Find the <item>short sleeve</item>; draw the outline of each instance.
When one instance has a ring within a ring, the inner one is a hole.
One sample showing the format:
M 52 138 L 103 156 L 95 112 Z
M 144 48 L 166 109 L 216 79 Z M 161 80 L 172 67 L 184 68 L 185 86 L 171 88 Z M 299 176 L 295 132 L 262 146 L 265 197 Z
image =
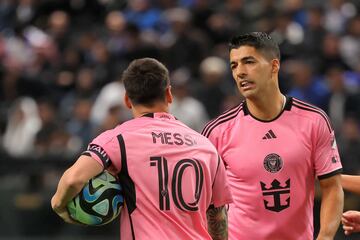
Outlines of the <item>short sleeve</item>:
M 110 167 L 114 167 L 118 173 L 121 168 L 121 164 L 119 151 L 119 144 L 116 137 L 111 137 L 111 131 L 106 131 L 98 136 L 88 145 L 87 150 L 82 153 L 82 155 L 86 155 L 92 157 L 98 162 L 106 169 Z
M 321 118 L 316 126 L 316 136 L 314 149 L 314 153 L 315 169 L 317 176 L 320 180 L 329 177 L 342 172 L 342 167 L 334 133 L 327 119 Z
M 229 184 L 227 179 L 226 172 L 222 159 L 218 156 L 218 162 L 217 169 L 212 188 L 213 192 L 212 199 L 212 203 L 215 207 L 219 207 L 233 202 Z

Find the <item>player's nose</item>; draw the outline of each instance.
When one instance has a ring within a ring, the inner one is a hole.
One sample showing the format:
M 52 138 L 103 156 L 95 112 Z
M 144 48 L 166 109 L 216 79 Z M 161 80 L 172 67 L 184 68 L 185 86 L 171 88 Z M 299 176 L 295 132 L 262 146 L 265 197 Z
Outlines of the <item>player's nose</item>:
M 247 75 L 247 73 L 246 68 L 241 66 L 241 64 L 239 64 L 235 70 L 235 73 L 238 78 L 242 79 L 246 77 Z
M 237 78 L 240 80 L 245 79 L 247 77 L 247 73 L 245 72 L 240 72 L 236 74 Z

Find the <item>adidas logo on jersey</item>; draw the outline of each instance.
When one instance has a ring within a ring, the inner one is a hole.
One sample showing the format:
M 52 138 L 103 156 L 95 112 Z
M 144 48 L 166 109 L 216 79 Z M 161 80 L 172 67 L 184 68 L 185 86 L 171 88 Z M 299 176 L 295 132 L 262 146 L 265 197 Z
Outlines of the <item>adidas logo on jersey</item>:
M 272 139 L 277 138 L 273 131 L 270 129 L 265 135 L 262 139 Z

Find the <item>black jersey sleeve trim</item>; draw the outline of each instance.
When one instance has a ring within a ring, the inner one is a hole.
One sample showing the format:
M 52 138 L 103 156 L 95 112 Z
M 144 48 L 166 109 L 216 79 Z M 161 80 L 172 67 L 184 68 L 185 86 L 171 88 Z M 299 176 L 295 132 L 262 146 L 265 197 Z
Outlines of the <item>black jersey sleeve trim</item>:
M 88 147 L 88 149 L 82 153 L 80 154 L 83 155 L 91 157 L 91 153 L 95 154 L 101 161 L 103 166 L 104 170 L 108 168 L 111 164 L 111 160 L 110 158 L 104 149 L 100 146 L 96 144 L 90 144 Z
M 121 159 L 121 169 L 118 175 L 121 184 L 123 188 L 124 197 L 128 211 L 131 228 L 132 235 L 132 239 L 135 239 L 134 229 L 131 214 L 136 208 L 136 194 L 135 187 L 134 183 L 129 175 L 127 162 L 127 158 L 125 142 L 123 137 L 120 133 L 117 137 L 119 143 Z
M 318 179 L 321 180 L 334 176 L 338 174 L 340 174 L 344 171 L 343 170 L 341 167 L 340 169 L 338 169 L 332 172 L 322 175 L 318 176 Z
M 110 161 L 109 160 L 105 158 L 99 153 L 95 151 L 87 150 L 97 155 L 103 164 L 104 169 L 106 169 L 110 164 L 109 165 Z
M 93 158 L 89 151 L 85 151 L 81 153 L 80 156 L 87 156 Z M 108 166 L 109 166 L 112 164 L 109 163 L 107 167 L 105 164 L 105 162 L 101 159 L 103 158 L 100 158 L 102 162 L 103 166 L 102 164 L 103 168 L 103 170 L 106 170 Z

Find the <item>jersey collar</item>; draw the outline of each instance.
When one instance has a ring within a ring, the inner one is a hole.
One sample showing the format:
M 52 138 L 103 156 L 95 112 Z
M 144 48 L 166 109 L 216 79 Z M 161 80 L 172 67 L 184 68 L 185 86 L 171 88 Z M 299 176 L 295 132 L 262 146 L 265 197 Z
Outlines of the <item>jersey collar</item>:
M 147 117 L 160 119 L 177 120 L 174 116 L 169 113 L 163 112 L 156 112 L 152 113 L 147 113 L 141 116 L 143 117 Z
M 244 102 L 243 107 L 244 115 L 250 115 L 250 116 L 258 121 L 265 122 L 270 122 L 275 120 L 281 116 L 284 111 L 290 111 L 292 106 L 292 97 L 285 95 L 286 97 L 286 102 L 284 108 L 274 119 L 268 120 L 263 120 L 259 119 L 252 115 L 250 111 L 249 111 L 247 107 L 246 100 Z

